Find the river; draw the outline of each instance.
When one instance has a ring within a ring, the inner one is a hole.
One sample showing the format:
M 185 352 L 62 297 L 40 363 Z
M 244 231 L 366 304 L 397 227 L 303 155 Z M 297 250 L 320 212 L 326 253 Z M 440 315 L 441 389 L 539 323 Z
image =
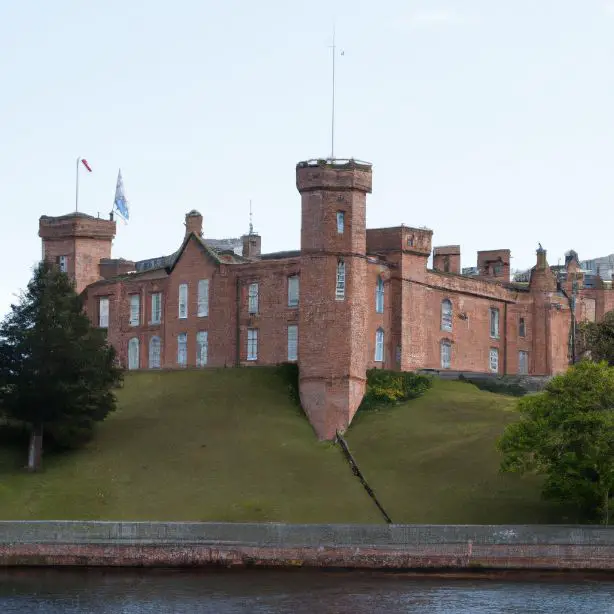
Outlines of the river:
M 479 614 L 543 614 L 614 614 L 614 581 L 546 580 L 455 580 L 443 577 L 418 578 L 402 574 L 308 571 L 168 571 L 100 570 L 11 569 L 0 571 L 0 613 L 5 614 L 252 614 L 373 614 L 377 613 L 450 614 L 464 613 Z

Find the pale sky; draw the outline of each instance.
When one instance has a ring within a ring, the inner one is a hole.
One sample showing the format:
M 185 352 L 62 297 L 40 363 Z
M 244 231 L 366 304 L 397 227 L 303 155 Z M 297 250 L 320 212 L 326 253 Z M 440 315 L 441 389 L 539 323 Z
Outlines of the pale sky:
M 300 198 L 295 186 L 295 164 L 300 160 L 330 155 L 331 61 L 332 24 L 335 19 L 339 53 L 337 58 L 336 157 L 353 157 L 373 163 L 373 193 L 368 199 L 368 227 L 400 225 L 426 226 L 434 230 L 433 245 L 461 244 L 463 266 L 474 266 L 478 249 L 511 248 L 513 269 L 533 266 L 538 241 L 543 244 L 553 265 L 572 247 L 585 259 L 614 253 L 612 207 L 614 185 L 614 0 L 276 0 L 166 1 L 0 0 L 0 198 L 4 219 L 0 232 L 3 272 L 0 281 L 0 316 L 26 284 L 41 252 L 38 225 L 39 215 L 61 215 L 75 210 L 75 158 L 86 157 L 94 173 L 80 172 L 80 211 L 107 216 L 112 204 L 118 167 L 122 172 L 132 217 L 127 226 L 119 222 L 112 255 L 138 260 L 172 253 L 182 241 L 184 214 L 194 207 L 203 213 L 205 237 L 236 237 L 248 230 L 249 199 L 253 200 L 255 229 L 261 234 L 264 252 L 300 247 Z

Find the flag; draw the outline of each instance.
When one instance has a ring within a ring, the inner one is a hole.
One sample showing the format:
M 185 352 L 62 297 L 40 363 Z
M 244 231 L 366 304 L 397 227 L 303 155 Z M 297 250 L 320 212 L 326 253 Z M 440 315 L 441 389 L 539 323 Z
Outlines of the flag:
M 124 192 L 123 181 L 120 168 L 118 175 L 114 203 L 114 207 L 123 219 L 126 221 L 129 219 L 129 213 L 128 202 L 125 196 Z
M 86 159 L 81 159 L 81 161 L 85 167 L 89 172 L 92 172 L 92 169 Z

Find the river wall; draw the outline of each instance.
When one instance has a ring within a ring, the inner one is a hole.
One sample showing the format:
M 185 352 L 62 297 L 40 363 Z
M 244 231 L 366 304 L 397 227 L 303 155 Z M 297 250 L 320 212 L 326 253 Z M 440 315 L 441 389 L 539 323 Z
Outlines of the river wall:
M 413 570 L 548 570 L 604 571 L 614 570 L 614 531 L 605 527 L 552 525 L 537 526 L 425 525 L 299 525 L 268 523 L 126 522 L 69 521 L 0 521 L 0 566 L 44 566 L 48 565 L 166 567 L 222 566 L 301 567 Z

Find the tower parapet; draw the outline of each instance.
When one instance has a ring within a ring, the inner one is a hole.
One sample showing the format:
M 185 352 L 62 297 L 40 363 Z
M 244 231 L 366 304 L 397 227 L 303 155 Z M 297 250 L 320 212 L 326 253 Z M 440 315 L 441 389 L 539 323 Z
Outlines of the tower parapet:
M 367 316 L 366 277 L 366 195 L 372 189 L 372 170 L 370 164 L 353 160 L 312 160 L 297 163 L 296 182 L 302 203 L 301 248 L 301 297 L 299 309 L 299 378 L 301 402 L 319 439 L 333 439 L 337 430 L 342 432 L 348 427 L 364 395 L 366 379 Z

